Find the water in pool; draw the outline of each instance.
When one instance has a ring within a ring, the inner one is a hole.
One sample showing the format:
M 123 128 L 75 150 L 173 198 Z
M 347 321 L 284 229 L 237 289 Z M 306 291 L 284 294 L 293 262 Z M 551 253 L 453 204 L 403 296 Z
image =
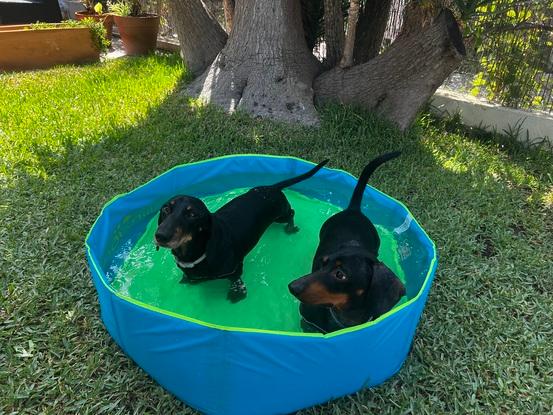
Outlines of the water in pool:
M 179 284 L 183 274 L 177 267 L 169 249 L 162 249 L 157 252 L 153 239 L 157 224 L 157 214 L 149 223 L 144 233 L 133 247 L 124 253 L 125 261 L 112 275 L 112 287 L 122 294 L 162 309 L 214 324 L 237 327 L 284 331 L 301 331 L 297 299 L 290 294 L 287 287 L 289 282 L 310 272 L 313 256 L 317 246 L 320 227 L 327 218 L 341 210 L 336 206 L 317 199 L 309 198 L 295 191 L 286 190 L 285 193 L 296 213 L 295 220 L 301 231 L 291 235 L 284 233 L 284 224 L 271 224 L 258 244 L 245 259 L 243 278 L 248 290 L 247 298 L 234 304 L 226 299 L 229 283 L 226 279 L 190 284 Z M 397 245 L 391 232 L 376 226 L 381 238 L 380 259 L 405 282 L 404 275 L 399 264 Z M 247 191 L 247 189 L 236 189 L 226 193 L 202 198 L 210 210 L 214 211 L 235 197 Z

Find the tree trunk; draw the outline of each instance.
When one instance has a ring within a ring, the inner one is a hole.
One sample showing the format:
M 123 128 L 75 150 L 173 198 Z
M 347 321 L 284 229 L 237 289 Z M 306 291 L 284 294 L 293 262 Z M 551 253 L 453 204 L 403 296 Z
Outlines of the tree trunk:
M 347 104 L 359 105 L 377 112 L 398 125 L 400 129 L 405 130 L 415 118 L 419 109 L 433 94 L 446 78 L 459 64 L 465 54 L 461 33 L 452 13 L 448 10 L 443 10 L 433 22 L 420 32 L 400 37 L 387 51 L 366 63 L 345 70 L 337 68 L 322 74 L 314 82 L 316 102 L 337 101 Z
M 232 29 L 235 7 L 235 0 L 223 0 L 223 4 L 225 20 L 227 32 L 230 33 Z
M 233 29 L 226 45 L 208 69 L 188 87 L 188 92 L 204 101 L 214 103 L 229 111 L 242 110 L 258 116 L 312 125 L 318 124 L 318 116 L 314 106 L 312 85 L 314 77 L 318 74 L 320 65 L 306 45 L 301 18 L 300 2 L 296 0 L 241 0 L 236 3 Z
M 224 46 L 227 39 L 227 35 L 223 29 L 213 16 L 206 10 L 201 0 L 170 0 L 169 5 L 171 14 L 175 23 L 183 57 L 188 69 L 195 75 L 199 74 L 209 66 Z
M 341 60 L 339 66 L 344 69 L 353 65 L 353 54 L 356 35 L 357 24 L 359 15 L 360 4 L 360 0 L 350 0 L 350 4 L 348 12 L 348 21 L 347 30 L 344 43 L 344 48 Z
M 355 64 L 364 63 L 378 55 L 381 46 L 389 16 L 392 0 L 367 0 L 360 14 L 357 30 L 354 53 L 354 60 Z
M 214 17 L 216 20 L 220 22 L 219 18 L 221 13 L 223 12 L 222 5 L 222 0 L 201 0 L 201 1 L 206 9 L 210 15 Z M 164 1 L 162 0 L 157 0 L 160 1 Z
M 462 37 L 457 23 L 449 10 L 442 10 L 434 20 L 431 15 L 436 12 L 420 5 L 420 0 L 414 0 L 407 12 L 401 34 L 385 52 L 368 61 L 345 69 L 337 66 L 321 74 L 322 64 L 316 60 L 307 42 L 319 37 L 324 12 L 329 55 L 336 65 L 341 49 L 346 66 L 351 64 L 351 53 L 363 60 L 377 51 L 380 46 L 385 18 L 390 7 L 389 0 L 366 0 L 373 3 L 366 3 L 359 24 L 355 26 L 355 7 L 351 9 L 350 29 L 361 28 L 371 22 L 371 43 L 362 42 L 366 34 L 356 36 L 358 47 L 351 48 L 352 35 L 348 48 L 343 42 L 343 18 L 339 0 L 235 0 L 232 30 L 229 37 L 205 8 L 202 0 L 170 0 L 185 62 L 195 75 L 203 71 L 187 88 L 188 94 L 205 102 L 215 104 L 230 112 L 242 110 L 253 115 L 307 125 L 315 125 L 319 122 L 315 104 L 334 101 L 361 106 L 379 113 L 405 130 L 414 119 L 418 111 L 453 69 L 457 67 L 465 53 Z M 358 4 L 359 0 L 352 0 L 352 5 Z
M 440 11 L 435 9 L 438 7 L 437 2 L 426 2 L 423 0 L 411 0 L 406 4 L 403 16 L 403 22 L 401 30 L 398 37 L 405 37 L 416 34 L 424 29 L 432 23 L 435 17 Z
M 344 38 L 344 19 L 342 9 L 342 0 L 324 0 L 324 35 L 326 47 L 326 65 L 329 67 L 334 67 L 340 60 L 343 52 Z

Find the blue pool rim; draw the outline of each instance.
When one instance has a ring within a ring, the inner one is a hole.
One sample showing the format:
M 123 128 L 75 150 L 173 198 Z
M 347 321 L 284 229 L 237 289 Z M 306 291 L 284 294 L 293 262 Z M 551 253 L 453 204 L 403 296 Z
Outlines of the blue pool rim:
M 371 322 L 329 334 L 288 332 L 225 326 L 205 322 L 157 308 L 120 294 L 111 288 L 106 271 L 113 249 L 111 236 L 122 232 L 130 212 L 140 212 L 141 221 L 151 218 L 164 200 L 209 178 L 218 186 L 232 188 L 230 183 L 224 183 L 226 177 L 233 174 L 246 180 L 258 180 L 261 174 L 279 175 L 283 178 L 304 172 L 315 164 L 298 158 L 267 155 L 231 155 L 177 166 L 128 193 L 117 196 L 107 203 L 87 235 L 85 246 L 93 281 L 98 293 L 102 319 L 109 333 L 125 353 L 165 388 L 190 406 L 208 414 L 271 414 L 288 413 L 380 384 L 399 370 L 408 353 L 433 280 L 437 264 L 437 253 L 434 243 L 402 203 L 369 186 L 365 189 L 365 198 L 371 198 L 396 214 L 400 223 L 407 223 L 426 253 L 427 273 L 417 294 L 400 306 Z M 357 179 L 346 171 L 325 168 L 316 175 L 320 180 L 340 183 L 350 194 Z M 240 182 L 233 187 L 247 187 L 248 183 Z M 223 188 L 216 188 L 210 193 L 220 193 Z

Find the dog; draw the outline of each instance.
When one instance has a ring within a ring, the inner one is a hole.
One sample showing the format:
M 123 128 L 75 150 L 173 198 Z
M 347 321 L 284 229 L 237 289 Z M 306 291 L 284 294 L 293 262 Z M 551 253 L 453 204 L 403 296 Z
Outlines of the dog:
M 255 246 L 265 231 L 273 222 L 286 224 L 285 229 L 286 233 L 296 233 L 299 229 L 294 223 L 294 212 L 282 190 L 309 178 L 318 172 L 329 160 L 325 160 L 309 171 L 296 177 L 268 186 L 255 187 L 230 201 L 212 214 L 203 202 L 196 197 L 181 195 L 172 198 L 160 208 L 157 228 L 154 239 L 158 247 L 170 248 L 178 267 L 185 273 L 180 283 L 226 278 L 230 280 L 230 287 L 227 298 L 232 302 L 236 302 L 246 297 L 247 293 L 246 287 L 241 278 L 244 258 Z
M 391 309 L 406 292 L 404 285 L 378 258 L 380 239 L 376 229 L 372 223 L 361 211 L 362 197 L 369 178 L 380 165 L 399 156 L 399 151 L 382 155 L 370 162 L 364 169 L 355 188 L 348 207 L 344 210 L 332 216 L 322 225 L 319 236 L 320 241 L 314 257 L 311 273 L 291 282 L 288 287 L 291 294 L 300 300 L 301 326 L 306 331 L 316 331 L 327 333 L 364 323 L 377 318 Z

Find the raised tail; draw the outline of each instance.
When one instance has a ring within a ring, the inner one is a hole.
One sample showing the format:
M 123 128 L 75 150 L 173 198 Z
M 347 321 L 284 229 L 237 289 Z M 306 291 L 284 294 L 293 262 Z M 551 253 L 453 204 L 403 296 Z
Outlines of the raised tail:
M 307 172 L 301 175 L 279 182 L 271 186 L 279 189 L 283 189 L 293 185 L 307 179 L 311 177 L 319 171 L 324 165 L 328 163 L 329 159 L 326 159 L 313 168 Z
M 399 156 L 402 152 L 391 152 L 382 155 L 376 158 L 366 165 L 361 174 L 359 178 L 348 207 L 347 209 L 360 210 L 361 203 L 363 196 L 364 190 L 372 173 L 381 165 L 386 162 Z

